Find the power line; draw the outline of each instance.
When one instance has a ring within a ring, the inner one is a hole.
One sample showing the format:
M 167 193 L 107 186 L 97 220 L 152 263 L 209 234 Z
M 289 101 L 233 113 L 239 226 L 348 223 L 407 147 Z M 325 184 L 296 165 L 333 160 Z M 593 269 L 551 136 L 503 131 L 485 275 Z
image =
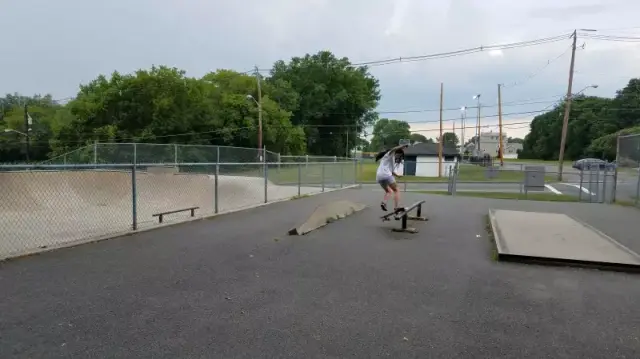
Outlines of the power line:
M 568 46 L 561 54 L 550 60 L 547 60 L 547 62 L 545 65 L 529 75 L 525 78 L 519 81 L 505 85 L 503 85 L 503 88 L 512 88 L 521 85 L 525 83 L 539 74 L 543 71 L 553 63 L 562 57 L 569 52 L 572 48 L 572 46 Z
M 621 42 L 629 42 L 631 43 L 640 42 L 640 37 L 627 36 L 607 35 L 588 33 L 578 33 L 583 38 L 606 41 Z

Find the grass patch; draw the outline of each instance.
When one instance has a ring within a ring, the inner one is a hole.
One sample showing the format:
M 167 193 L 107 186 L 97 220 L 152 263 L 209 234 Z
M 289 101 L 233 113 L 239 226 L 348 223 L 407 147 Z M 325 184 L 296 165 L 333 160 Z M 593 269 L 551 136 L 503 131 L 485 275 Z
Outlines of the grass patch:
M 499 199 L 524 200 L 558 202 L 578 202 L 578 198 L 570 195 L 559 195 L 551 193 L 528 193 L 527 195 L 514 192 L 493 192 L 457 191 L 455 196 L 460 196 L 482 198 Z M 414 192 L 429 194 L 449 195 L 447 191 L 430 191 L 411 191 Z
M 378 164 L 372 161 L 366 161 L 358 164 L 356 169 L 354 162 L 330 163 L 320 164 L 316 163 L 308 164 L 283 164 L 277 167 L 271 165 L 268 170 L 268 179 L 275 184 L 295 184 L 299 182 L 304 185 L 319 185 L 324 182 L 334 184 L 338 183 L 351 184 L 356 180 L 360 183 L 375 183 Z M 459 167 L 458 182 L 511 182 L 518 183 L 524 180 L 525 173 L 517 169 L 499 168 L 494 178 L 487 178 L 487 168 L 477 165 L 463 164 Z M 444 172 L 442 177 L 403 176 L 397 182 L 430 183 L 441 183 L 449 181 Z M 545 175 L 545 182 L 557 182 L 554 175 Z M 300 173 L 297 172 L 300 165 Z
M 631 200 L 624 200 L 616 199 L 614 203 L 615 204 L 620 206 L 636 208 L 640 209 L 640 203 L 637 205 L 636 206 L 635 199 L 632 198 Z
M 504 159 L 504 162 L 511 163 L 535 164 L 554 165 L 558 165 L 559 161 L 557 160 L 551 160 L 529 159 Z M 571 166 L 573 162 L 574 161 L 566 160 L 568 161 L 563 161 L 563 166 Z M 497 160 L 498 162 L 499 164 L 499 160 Z
M 487 167 L 483 167 L 478 165 L 464 164 L 459 166 L 458 182 L 523 182 L 525 173 L 519 170 L 499 169 L 494 178 L 486 178 Z M 377 163 L 363 163 L 359 172 L 358 180 L 362 182 L 375 182 L 376 177 Z M 407 176 L 402 177 L 399 182 L 435 183 L 447 182 L 448 178 L 443 173 L 443 177 L 429 177 Z M 551 175 L 545 175 L 545 182 L 556 182 L 555 177 Z

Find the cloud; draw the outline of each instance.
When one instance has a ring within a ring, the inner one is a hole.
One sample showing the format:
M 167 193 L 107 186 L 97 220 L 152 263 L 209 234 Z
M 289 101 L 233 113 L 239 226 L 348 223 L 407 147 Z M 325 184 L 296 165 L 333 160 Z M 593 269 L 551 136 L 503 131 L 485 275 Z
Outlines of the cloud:
M 0 58 L 0 92 L 49 93 L 58 98 L 75 95 L 79 84 L 114 70 L 128 72 L 158 64 L 181 67 L 194 77 L 219 68 L 247 70 L 255 65 L 267 69 L 274 61 L 328 49 L 355 62 L 420 55 L 567 34 L 577 28 L 596 28 L 600 34 L 640 36 L 640 29 L 633 29 L 640 6 L 637 0 L 598 1 L 564 0 L 561 7 L 556 0 L 533 0 L 480 2 L 471 0 L 429 1 L 407 0 L 272 0 L 268 1 L 150 0 L 96 2 L 83 0 L 24 0 L 4 2 L 0 20 L 6 29 L 20 29 L 20 33 L 3 38 L 4 49 L 14 49 Z M 457 110 L 446 112 L 446 118 L 458 118 L 460 106 L 473 106 L 473 94 L 481 93 L 486 106 L 486 124 L 497 124 L 495 101 L 498 83 L 519 85 L 503 88 L 503 101 L 514 103 L 503 110 L 518 119 L 528 118 L 526 112 L 543 109 L 566 93 L 570 38 L 563 41 L 523 48 L 486 51 L 466 56 L 372 67 L 371 72 L 380 79 L 382 94 L 379 110 L 438 109 L 440 84 L 444 83 L 444 105 Z M 576 54 L 575 89 L 597 82 L 599 88 L 588 93 L 612 97 L 636 72 L 640 51 L 639 43 L 607 42 L 578 38 L 579 45 L 586 44 Z M 414 129 L 431 128 L 430 122 L 440 118 L 436 111 L 387 115 L 411 122 Z M 541 99 L 544 103 L 524 104 L 526 99 Z M 545 67 L 548 62 L 562 54 L 558 60 Z M 617 29 L 606 29 L 614 23 Z

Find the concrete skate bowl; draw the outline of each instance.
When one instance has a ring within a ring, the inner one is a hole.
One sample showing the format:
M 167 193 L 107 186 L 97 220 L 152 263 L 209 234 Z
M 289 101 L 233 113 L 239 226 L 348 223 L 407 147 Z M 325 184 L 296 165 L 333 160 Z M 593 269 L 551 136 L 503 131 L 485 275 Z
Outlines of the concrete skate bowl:
M 54 246 L 59 244 L 130 231 L 133 222 L 131 175 L 129 171 L 91 171 L 16 172 L 0 174 L 0 258 L 11 256 L 15 253 Z M 215 210 L 215 183 L 214 176 L 202 174 L 186 174 L 138 172 L 136 177 L 137 221 L 140 228 L 157 225 L 157 218 L 153 217 L 154 213 L 179 209 L 195 206 L 200 207 L 195 214 L 199 217 L 213 214 Z M 264 203 L 264 179 L 259 177 L 218 176 L 218 210 L 222 212 L 249 207 Z M 268 201 L 287 199 L 298 195 L 298 186 L 279 186 L 267 181 Z M 190 218 L 188 212 L 166 216 L 163 222 L 177 222 Z M 308 194 L 320 191 L 318 187 L 300 187 L 300 194 Z
M 64 172 L 52 171 L 26 171 L 20 172 L 0 173 L 0 258 L 8 254 L 34 248 L 39 248 L 116 231 L 123 231 L 129 229 L 131 222 L 131 213 L 124 210 L 131 197 L 130 173 L 114 171 L 68 171 Z

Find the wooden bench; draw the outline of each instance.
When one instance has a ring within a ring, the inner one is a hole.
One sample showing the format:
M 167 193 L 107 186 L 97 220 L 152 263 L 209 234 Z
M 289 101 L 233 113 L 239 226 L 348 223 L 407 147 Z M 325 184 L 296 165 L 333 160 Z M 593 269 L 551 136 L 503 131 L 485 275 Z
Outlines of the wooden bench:
M 177 213 L 186 211 L 190 211 L 191 218 L 195 216 L 195 210 L 200 208 L 198 207 L 189 207 L 187 208 L 186 208 L 175 210 L 157 213 L 156 214 L 152 214 L 152 217 L 158 217 L 159 219 L 159 223 L 163 223 L 163 216 L 165 215 Z

